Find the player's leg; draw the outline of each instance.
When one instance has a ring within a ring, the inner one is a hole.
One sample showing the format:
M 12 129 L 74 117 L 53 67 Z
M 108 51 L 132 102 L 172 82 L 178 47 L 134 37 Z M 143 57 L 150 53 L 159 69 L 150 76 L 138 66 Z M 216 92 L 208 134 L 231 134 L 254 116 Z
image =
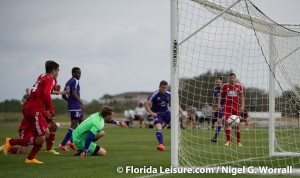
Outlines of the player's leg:
M 88 156 L 105 156 L 106 154 L 106 150 L 102 147 L 101 147 L 96 144 L 92 142 L 89 147 Z
M 57 128 L 55 125 L 56 124 L 49 124 L 48 128 L 49 132 L 49 135 L 50 136 L 46 137 L 46 153 L 51 154 L 60 154 L 60 153 L 54 150 L 53 147 L 54 142 Z
M 106 154 L 106 150 L 104 148 L 97 145 L 97 146 L 93 154 L 93 155 L 98 156 L 105 156 Z
M 154 120 L 154 124 L 156 132 L 156 137 L 158 141 L 159 145 L 159 146 L 156 147 L 157 149 L 161 151 L 165 151 L 165 147 L 162 145 L 164 144 L 163 140 L 162 127 L 163 119 L 161 115 L 158 115 Z
M 30 115 L 28 115 L 29 117 L 26 116 L 28 122 L 32 132 L 33 136 L 35 136 L 36 140 L 34 145 L 25 162 L 26 163 L 42 164 L 44 162 L 41 162 L 35 159 L 36 154 L 39 152 L 42 147 L 42 145 L 45 141 L 45 137 L 47 128 L 43 127 L 45 126 L 45 120 L 43 116 L 42 117 L 42 112 L 39 111 L 33 112 L 35 111 L 27 113 Z M 32 116 L 35 112 L 35 116 L 33 118 Z
M 84 118 L 83 117 L 82 113 L 80 112 L 82 111 L 70 111 L 71 119 L 71 125 L 66 134 L 63 140 L 59 146 L 59 150 L 60 149 L 64 151 L 69 151 L 69 150 L 66 145 L 68 144 L 72 149 L 76 147 L 73 147 L 72 134 L 73 130 L 76 129 L 79 123 L 80 119 Z M 69 142 L 70 141 L 72 142 Z
M 28 150 L 28 145 L 27 143 L 23 145 L 22 145 L 19 147 L 11 147 L 9 151 L 12 154 L 26 154 Z M 31 137 L 33 137 L 32 134 L 31 130 L 28 128 L 23 128 L 21 129 L 20 127 L 19 132 L 19 134 L 21 139 L 30 140 Z
M 217 142 L 217 139 L 222 127 L 224 121 L 223 120 L 223 109 L 220 110 L 222 111 L 216 112 L 215 116 L 217 117 L 217 125 L 214 137 L 210 140 L 213 142 Z
M 241 141 L 241 137 L 240 126 L 240 122 L 234 129 L 237 141 L 237 145 L 240 146 L 242 146 Z M 239 105 L 234 105 L 236 106 L 232 106 L 232 115 L 235 115 L 240 117 L 240 109 Z
M 191 115 L 193 129 L 197 128 L 196 127 L 196 118 L 194 114 Z
M 13 146 L 18 145 L 22 146 L 31 145 L 35 145 L 36 143 L 36 138 L 34 137 L 22 137 L 20 134 L 21 138 L 17 139 L 11 138 L 7 138 L 5 139 L 5 143 L 3 149 L 3 154 L 5 157 L 12 147 L 14 151 L 12 152 L 17 152 L 17 150 L 15 150 Z M 27 126 L 29 130 L 38 130 L 36 129 L 43 131 L 41 124 L 40 126 L 38 111 L 35 115 L 31 110 L 26 110 L 26 112 L 23 108 L 23 112 L 24 116 L 27 115 L 32 118 L 29 120 L 25 117 L 24 117 L 26 120 L 28 124 Z M 30 126 L 29 121 L 33 122 L 33 124 L 31 124 Z M 37 119 L 37 124 L 34 123 L 36 122 L 35 120 Z
M 143 119 L 141 115 L 138 115 L 140 126 L 138 127 L 142 128 Z
M 249 117 L 246 117 L 245 120 L 245 124 L 246 130 L 249 130 Z
M 230 146 L 231 140 L 231 135 L 230 137 L 231 132 L 231 128 L 227 121 L 231 114 L 232 110 L 232 108 L 230 107 L 225 107 L 224 112 L 225 117 L 224 124 L 224 130 L 226 135 L 226 139 L 225 146 Z
M 208 130 L 212 129 L 211 128 L 211 117 L 206 117 L 208 125 Z

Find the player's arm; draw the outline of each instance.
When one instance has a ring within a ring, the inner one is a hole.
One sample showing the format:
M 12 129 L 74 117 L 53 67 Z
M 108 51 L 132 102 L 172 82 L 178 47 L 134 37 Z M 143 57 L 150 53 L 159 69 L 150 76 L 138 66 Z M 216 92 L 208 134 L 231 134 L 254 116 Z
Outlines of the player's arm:
M 151 113 L 149 114 L 153 117 L 156 117 L 158 115 L 152 111 L 150 107 L 150 106 L 152 102 L 149 100 L 148 99 L 145 103 L 145 108 L 148 113 Z
M 124 128 L 128 126 L 123 122 L 121 121 L 117 121 L 113 119 L 112 119 L 106 123 L 109 123 L 114 124 L 119 126 L 123 128 Z
M 47 110 L 48 110 L 51 116 L 55 116 L 54 109 L 52 103 L 51 95 L 52 87 L 52 81 L 50 81 L 54 79 L 49 80 L 51 79 L 47 80 L 45 80 L 45 87 L 43 93 L 45 100 L 46 111 Z
M 72 95 L 76 101 L 80 103 L 80 104 L 84 109 L 84 105 L 83 102 L 82 102 L 77 94 L 77 90 L 71 90 Z
M 60 85 L 56 85 L 53 90 L 52 93 L 53 94 L 60 95 L 64 95 L 68 93 L 68 91 L 66 90 L 60 91 L 61 87 Z

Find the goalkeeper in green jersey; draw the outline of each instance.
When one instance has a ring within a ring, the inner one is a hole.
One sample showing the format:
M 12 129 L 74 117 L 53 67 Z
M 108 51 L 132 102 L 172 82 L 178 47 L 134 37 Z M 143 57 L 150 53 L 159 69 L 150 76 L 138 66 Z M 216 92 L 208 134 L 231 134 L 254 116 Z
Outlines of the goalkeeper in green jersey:
M 105 156 L 106 154 L 106 150 L 102 147 L 98 146 L 95 142 L 96 141 L 103 136 L 104 136 L 105 132 L 103 130 L 105 123 L 110 123 L 118 125 L 122 127 L 122 128 L 127 127 L 126 124 L 121 121 L 117 121 L 113 120 L 114 114 L 114 110 L 112 107 L 104 106 L 101 111 L 101 113 L 98 112 L 91 115 L 85 120 L 73 131 L 72 136 L 75 145 L 77 149 L 78 149 L 76 154 L 75 152 L 75 155 L 80 155 L 83 157 L 91 156 L 92 155 L 101 156 Z

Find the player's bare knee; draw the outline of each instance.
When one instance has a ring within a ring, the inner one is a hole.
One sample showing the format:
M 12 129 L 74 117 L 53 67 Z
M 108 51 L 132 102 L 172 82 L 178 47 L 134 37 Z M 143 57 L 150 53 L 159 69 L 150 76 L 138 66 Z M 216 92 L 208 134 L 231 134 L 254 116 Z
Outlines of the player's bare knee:
M 105 156 L 106 154 L 106 150 L 105 149 L 101 147 L 97 153 L 97 156 Z
M 36 144 L 38 145 L 42 145 L 45 141 L 46 140 L 45 136 L 40 136 L 36 137 Z
M 45 137 L 48 138 L 50 134 L 50 132 L 48 128 L 45 130 Z

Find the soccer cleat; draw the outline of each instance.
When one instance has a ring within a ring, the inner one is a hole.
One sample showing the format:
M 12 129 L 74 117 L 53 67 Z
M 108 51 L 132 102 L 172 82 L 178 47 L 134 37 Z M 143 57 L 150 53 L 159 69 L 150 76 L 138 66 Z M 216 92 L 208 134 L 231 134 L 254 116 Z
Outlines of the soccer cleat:
M 66 147 L 68 146 L 62 146 L 60 143 L 59 148 L 60 149 L 64 151 L 68 151 L 70 150 Z
M 155 148 L 157 148 L 157 150 L 164 151 L 167 149 L 161 144 Z
M 69 141 L 68 140 L 67 144 L 70 148 L 76 151 L 77 149 L 75 145 L 73 144 L 75 143 L 73 143 Z
M 11 140 L 11 138 L 7 138 L 6 137 L 5 142 L 3 149 L 3 154 L 5 157 L 12 146 L 11 144 L 10 146 L 9 140 Z
M 213 142 L 217 142 L 217 139 L 213 138 L 210 140 Z
M 31 160 L 26 158 L 25 163 L 32 164 L 30 163 L 37 164 L 42 164 L 44 163 L 37 160 L 38 159 L 33 159 Z
M 236 144 L 239 146 L 237 147 L 243 147 L 243 146 L 240 142 Z
M 1 145 L 0 148 L 0 152 L 2 152 L 4 147 L 4 145 Z
M 48 154 L 52 154 L 56 155 L 61 154 L 53 149 L 50 150 L 49 150 L 44 151 Z
M 230 142 L 228 141 L 226 141 L 224 145 L 224 146 L 229 147 L 230 146 Z

